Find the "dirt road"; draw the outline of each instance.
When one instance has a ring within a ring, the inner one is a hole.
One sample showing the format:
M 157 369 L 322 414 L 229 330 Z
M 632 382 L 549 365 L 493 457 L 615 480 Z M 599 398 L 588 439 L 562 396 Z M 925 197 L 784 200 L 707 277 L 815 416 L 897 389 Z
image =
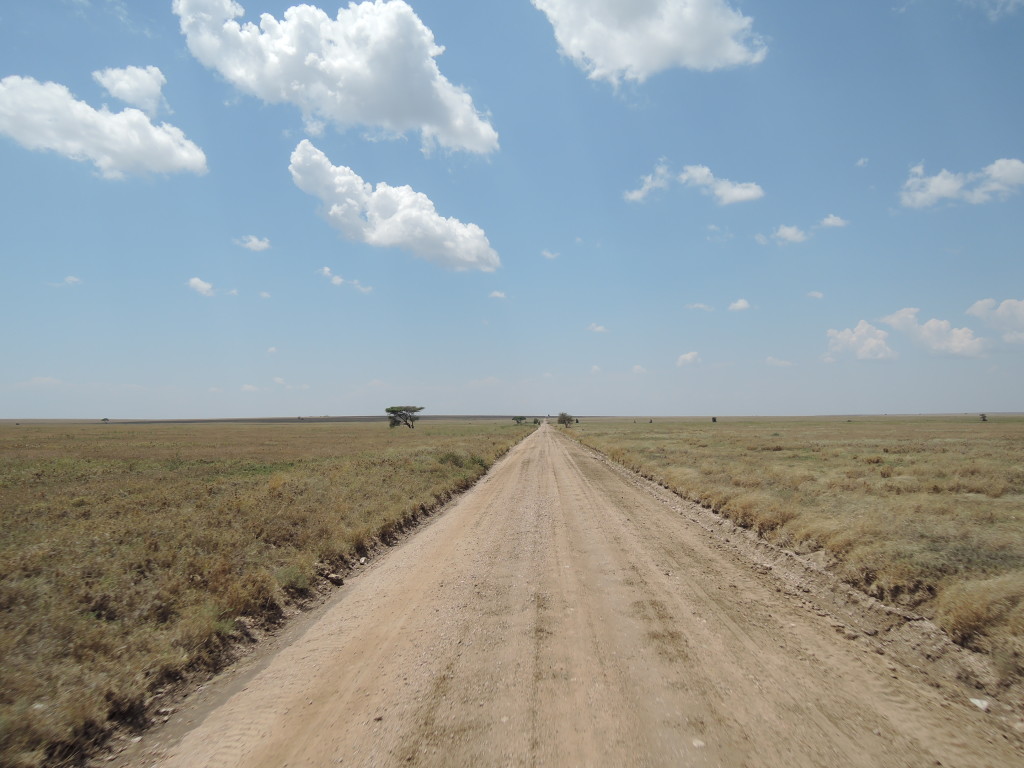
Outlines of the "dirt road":
M 544 426 L 515 449 L 451 509 L 348 583 L 341 599 L 246 686 L 179 742 L 139 763 L 169 768 L 432 765 L 485 766 L 999 766 L 1024 765 L 1024 757 L 980 709 L 949 697 L 874 650 L 867 638 L 837 634 L 835 622 L 780 585 L 774 576 L 738 558 L 722 540 L 695 523 L 664 495 Z

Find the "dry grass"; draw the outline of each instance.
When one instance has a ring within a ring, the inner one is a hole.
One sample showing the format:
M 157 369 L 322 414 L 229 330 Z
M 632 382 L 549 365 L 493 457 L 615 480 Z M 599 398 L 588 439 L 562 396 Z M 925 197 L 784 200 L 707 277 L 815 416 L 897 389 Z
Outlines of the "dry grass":
M 0 766 L 23 767 L 72 763 L 106 738 L 113 724 L 141 727 L 148 721 L 153 695 L 183 678 L 221 666 L 250 626 L 278 622 L 286 603 L 307 598 L 329 572 L 342 567 L 376 541 L 389 542 L 403 527 L 474 482 L 507 449 L 530 430 L 504 422 L 422 421 L 416 429 L 389 430 L 385 423 L 128 425 L 0 423 Z
M 911 607 L 933 617 L 962 645 L 991 653 L 1006 682 L 1024 674 L 1024 417 L 995 417 L 983 424 L 975 414 L 959 417 L 873 417 L 800 419 L 698 420 L 587 420 L 573 431 L 577 437 L 626 465 L 779 544 L 806 553 L 823 549 L 836 559 L 835 571 L 846 581 L 883 600 Z

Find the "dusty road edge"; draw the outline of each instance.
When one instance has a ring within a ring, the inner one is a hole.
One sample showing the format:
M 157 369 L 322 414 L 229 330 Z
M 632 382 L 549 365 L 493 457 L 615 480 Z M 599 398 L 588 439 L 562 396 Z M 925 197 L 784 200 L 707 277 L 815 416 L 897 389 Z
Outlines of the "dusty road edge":
M 419 510 L 415 516 L 394 530 L 387 538 L 377 536 L 365 546 L 366 555 L 334 570 L 344 577 L 342 584 L 335 584 L 320 573 L 308 599 L 289 603 L 284 608 L 281 622 L 274 627 L 263 629 L 247 626 L 232 643 L 222 667 L 209 673 L 198 673 L 152 696 L 148 703 L 150 720 L 144 728 L 132 730 L 124 726 L 117 726 L 103 745 L 83 758 L 85 768 L 129 768 L 141 756 L 141 746 L 158 738 L 169 743 L 176 743 L 204 720 L 206 716 L 243 687 L 272 661 L 277 654 L 298 638 L 350 590 L 352 582 L 371 569 L 391 551 L 440 518 L 466 495 L 497 471 L 513 450 L 537 431 L 532 429 L 498 456 L 488 470 L 467 487 L 454 491 L 443 501 Z
M 696 524 L 759 574 L 776 582 L 777 590 L 796 598 L 807 610 L 830 620 L 834 629 L 848 640 L 862 644 L 943 693 L 946 697 L 961 702 L 978 700 L 992 719 L 1001 725 L 1007 738 L 1024 748 L 1024 683 L 1018 681 L 1003 687 L 989 657 L 955 644 L 945 632 L 926 617 L 884 603 L 842 581 L 811 557 L 777 546 L 759 537 L 755 531 L 739 526 L 727 518 L 676 493 L 663 483 L 644 476 L 620 464 L 598 450 L 558 431 L 559 438 L 570 440 L 635 486 L 644 490 L 674 511 Z

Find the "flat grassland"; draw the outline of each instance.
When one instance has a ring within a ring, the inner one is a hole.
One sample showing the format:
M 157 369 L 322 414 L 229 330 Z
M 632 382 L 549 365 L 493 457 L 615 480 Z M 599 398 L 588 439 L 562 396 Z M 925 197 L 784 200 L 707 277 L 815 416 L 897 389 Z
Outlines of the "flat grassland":
M 1024 675 L 1024 416 L 996 416 L 985 422 L 973 414 L 965 416 L 936 416 L 721 419 L 716 424 L 707 419 L 585 419 L 569 433 L 621 463 L 779 545 L 813 557 L 850 584 L 874 596 L 933 618 L 961 645 L 991 654 L 996 670 L 1007 685 Z
M 113 725 L 143 726 L 148 720 L 154 694 L 186 677 L 216 669 L 230 658 L 230 647 L 254 628 L 278 623 L 287 605 L 310 597 L 333 571 L 340 571 L 378 542 L 389 543 L 402 529 L 470 485 L 531 428 L 493 420 L 422 420 L 414 430 L 389 428 L 383 420 L 372 423 L 176 423 L 120 424 L 39 422 L 0 426 L 0 766 L 23 766 L 69 763 L 104 740 Z

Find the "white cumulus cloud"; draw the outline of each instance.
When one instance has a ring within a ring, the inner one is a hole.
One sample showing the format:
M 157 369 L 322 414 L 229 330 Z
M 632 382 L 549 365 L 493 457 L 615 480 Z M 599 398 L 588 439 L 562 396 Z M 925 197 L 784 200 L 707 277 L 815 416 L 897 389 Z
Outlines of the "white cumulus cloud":
M 942 200 L 957 200 L 973 204 L 987 203 L 995 198 L 1004 198 L 1024 186 L 1024 161 L 1013 158 L 1001 158 L 979 171 L 966 173 L 955 173 L 943 169 L 933 176 L 925 176 L 923 163 L 910 168 L 910 174 L 901 191 L 901 202 L 905 207 L 922 208 L 931 206 Z
M 91 161 L 105 179 L 119 179 L 131 174 L 188 172 L 203 174 L 207 169 L 205 155 L 199 147 L 187 139 L 181 129 L 166 123 L 156 126 L 141 110 L 130 108 L 114 114 L 104 107 L 98 110 L 75 98 L 66 86 L 51 82 L 41 83 L 32 78 L 13 75 L 0 79 L 0 133 L 7 135 L 29 150 L 52 150 L 75 161 Z
M 263 251 L 271 248 L 271 244 L 268 238 L 260 238 L 254 235 L 247 235 L 232 241 L 239 246 L 257 252 Z
M 623 79 L 640 83 L 658 72 L 679 67 L 706 71 L 762 62 L 768 49 L 752 30 L 753 20 L 736 11 L 724 0 L 539 0 L 532 0 L 534 6 L 545 13 L 553 28 L 560 50 L 593 80 L 605 80 L 616 85 Z
M 682 367 L 694 364 L 700 361 L 698 352 L 694 351 L 682 354 L 678 357 L 676 363 L 676 367 Z
M 326 219 L 347 237 L 374 246 L 402 248 L 427 261 L 458 271 L 473 269 L 491 272 L 501 265 L 498 254 L 492 249 L 484 231 L 473 223 L 465 224 L 457 219 L 439 216 L 430 198 L 406 185 L 394 187 L 382 182 L 373 187 L 348 167 L 332 165 L 327 156 L 307 140 L 302 140 L 292 154 L 289 169 L 297 187 L 321 200 Z
M 874 326 L 866 321 L 861 320 L 855 328 L 842 330 L 828 329 L 827 334 L 829 355 L 826 359 L 830 361 L 836 360 L 833 356 L 847 352 L 852 352 L 857 359 L 890 359 L 896 357 L 896 353 L 887 344 L 888 332 Z
M 154 66 L 141 67 L 129 66 L 125 68 L 111 68 L 93 72 L 93 78 L 114 97 L 131 105 L 141 109 L 151 116 L 157 112 L 162 102 L 162 89 L 167 81 L 160 69 Z
M 599 333 L 605 333 L 609 330 L 604 326 L 597 323 L 590 323 L 587 329 L 592 332 Z
M 712 193 L 719 205 L 724 205 L 755 200 L 763 197 L 764 191 L 758 184 L 751 182 L 745 182 L 739 183 L 716 177 L 707 166 L 699 165 L 686 166 L 677 178 L 684 185 L 699 187 L 706 193 Z
M 198 277 L 193 277 L 187 282 L 188 287 L 203 296 L 212 297 L 215 293 L 212 284 L 202 280 Z
M 806 241 L 808 237 L 806 233 L 797 226 L 784 225 L 780 225 L 772 235 L 779 243 L 798 243 Z
M 490 293 L 489 296 L 490 298 L 505 299 L 507 294 L 501 291 L 495 290 Z
M 998 303 L 995 299 L 988 298 L 976 302 L 967 310 L 967 314 L 978 317 L 1003 334 L 1002 338 L 1007 342 L 1016 343 L 1024 343 L 1024 300 L 1008 299 Z
M 410 6 L 401 0 L 351 3 L 332 19 L 320 8 L 306 4 L 289 7 L 280 20 L 267 13 L 260 15 L 259 25 L 235 21 L 246 12 L 234 0 L 174 0 L 173 7 L 192 55 L 242 91 L 270 103 L 290 103 L 300 108 L 308 130 L 317 135 L 325 122 L 343 129 L 355 125 L 371 126 L 393 137 L 419 130 L 425 150 L 437 143 L 447 148 L 486 154 L 498 148 L 498 135 L 488 121 L 476 111 L 469 93 L 444 78 L 434 59 L 444 51 Z
M 908 335 L 917 342 L 932 351 L 970 357 L 976 357 L 983 354 L 987 345 L 986 340 L 976 337 L 970 328 L 953 328 L 949 321 L 933 318 L 921 324 L 917 317 L 919 308 L 905 308 L 881 319 L 884 323 Z
M 731 311 L 742 311 L 750 309 L 751 305 L 746 299 L 740 298 L 729 305 L 728 309 Z
M 846 227 L 850 222 L 834 214 L 829 214 L 820 222 L 820 226 L 827 227 L 833 227 L 837 228 Z

